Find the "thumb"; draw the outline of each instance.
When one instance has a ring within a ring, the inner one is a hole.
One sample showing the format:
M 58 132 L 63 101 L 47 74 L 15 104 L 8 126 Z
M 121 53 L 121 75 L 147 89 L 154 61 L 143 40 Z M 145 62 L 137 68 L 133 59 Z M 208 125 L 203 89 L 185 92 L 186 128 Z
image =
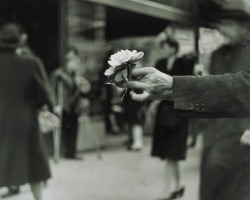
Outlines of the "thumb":
M 140 101 L 144 101 L 148 99 L 150 95 L 147 91 L 144 90 L 143 93 L 138 94 L 133 91 L 130 92 L 131 97 L 133 100 Z

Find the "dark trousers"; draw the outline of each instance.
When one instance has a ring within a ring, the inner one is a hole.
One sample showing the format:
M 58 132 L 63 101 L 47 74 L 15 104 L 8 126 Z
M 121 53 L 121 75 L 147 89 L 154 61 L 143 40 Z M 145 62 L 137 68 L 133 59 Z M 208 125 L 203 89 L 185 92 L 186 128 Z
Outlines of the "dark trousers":
M 75 156 L 76 152 L 77 133 L 78 131 L 78 115 L 74 114 L 76 113 L 71 113 L 63 112 L 63 116 L 62 131 L 62 137 L 64 145 L 64 153 L 66 157 L 68 157 Z
M 214 186 L 213 192 L 209 194 L 210 193 L 203 193 L 203 196 L 201 196 L 200 200 L 249 200 L 250 198 L 250 166 L 248 162 L 247 164 L 243 164 L 236 167 L 230 170 L 225 174 L 221 173 L 220 176 L 224 176 L 221 178 L 223 178 L 217 186 L 216 189 Z M 208 191 L 213 184 L 217 184 L 212 181 L 205 186 L 208 188 Z M 216 175 L 212 177 L 216 178 Z
M 212 145 L 205 147 L 203 153 L 201 169 L 200 192 L 200 200 L 250 200 L 250 159 L 249 160 L 250 147 L 248 146 L 240 145 L 239 136 L 236 135 L 235 137 L 228 135 L 229 137 L 214 141 Z

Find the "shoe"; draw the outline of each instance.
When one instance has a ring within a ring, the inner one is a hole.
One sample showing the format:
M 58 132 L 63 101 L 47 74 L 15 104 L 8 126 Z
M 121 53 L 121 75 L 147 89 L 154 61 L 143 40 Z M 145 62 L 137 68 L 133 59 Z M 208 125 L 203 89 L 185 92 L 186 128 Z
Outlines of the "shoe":
M 182 187 L 181 188 L 177 190 L 172 192 L 169 197 L 161 199 L 158 200 L 173 200 L 179 198 L 181 198 L 183 196 L 185 189 L 186 188 Z
M 80 156 L 74 155 L 65 155 L 65 158 L 69 159 L 78 160 L 82 160 L 84 159 Z
M 131 150 L 134 151 L 139 151 L 143 149 L 143 144 L 141 143 L 136 143 L 131 145 Z
M 6 198 L 11 196 L 16 195 L 20 193 L 20 189 L 19 186 L 12 186 L 8 187 L 8 192 L 5 194 L 1 195 L 1 198 Z
M 143 145 L 141 144 L 133 144 L 130 149 L 132 151 L 141 151 L 143 149 Z

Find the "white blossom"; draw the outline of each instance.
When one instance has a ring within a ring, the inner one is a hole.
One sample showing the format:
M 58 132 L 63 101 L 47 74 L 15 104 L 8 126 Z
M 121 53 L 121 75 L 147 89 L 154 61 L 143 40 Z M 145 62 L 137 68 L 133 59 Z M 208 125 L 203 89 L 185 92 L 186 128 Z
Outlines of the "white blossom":
M 144 53 L 140 51 L 141 52 L 137 52 L 136 50 L 131 51 L 126 49 L 127 50 L 121 50 L 116 53 L 112 55 L 111 56 L 108 62 L 111 67 L 106 70 L 104 74 L 107 76 L 110 76 L 114 74 L 115 72 L 115 68 L 124 64 L 129 63 L 127 64 L 135 62 L 141 59 L 144 55 Z
M 144 53 L 142 52 L 138 52 L 135 50 L 131 51 L 126 49 L 127 50 L 122 50 L 112 55 L 111 56 L 109 61 L 108 62 L 111 66 L 115 68 L 116 67 L 126 63 L 131 63 L 141 59 L 144 55 Z
M 115 73 L 114 72 L 114 71 L 112 67 L 108 68 L 105 72 L 104 75 L 109 76 Z

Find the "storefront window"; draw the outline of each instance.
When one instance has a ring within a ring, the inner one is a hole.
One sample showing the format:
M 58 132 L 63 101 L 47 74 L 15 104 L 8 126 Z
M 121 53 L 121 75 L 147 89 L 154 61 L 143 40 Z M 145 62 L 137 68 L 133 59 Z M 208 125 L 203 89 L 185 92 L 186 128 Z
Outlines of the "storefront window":
M 91 113 L 94 115 L 99 114 L 103 112 L 101 102 L 102 101 L 101 88 L 104 87 L 104 84 L 100 85 L 100 72 L 104 66 L 103 62 L 105 54 L 105 19 L 105 7 L 97 4 L 88 3 L 81 0 L 69 0 L 68 3 L 68 46 L 72 46 L 76 47 L 79 51 L 79 55 L 82 63 L 82 67 L 83 75 L 90 81 L 92 88 L 91 93 L 89 97 L 91 100 Z

